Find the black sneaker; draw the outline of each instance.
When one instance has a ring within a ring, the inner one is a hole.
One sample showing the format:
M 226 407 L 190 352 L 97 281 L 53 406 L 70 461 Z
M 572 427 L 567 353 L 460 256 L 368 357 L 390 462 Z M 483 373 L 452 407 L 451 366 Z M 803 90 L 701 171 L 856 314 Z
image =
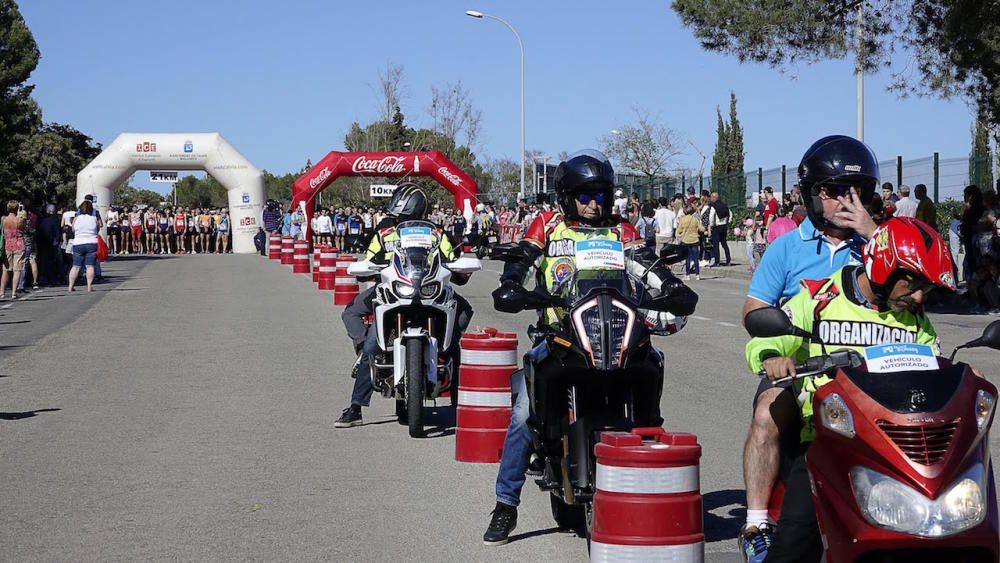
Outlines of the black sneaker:
M 360 425 L 363 423 L 361 411 L 360 407 L 352 405 L 344 410 L 341 416 L 335 421 L 334 428 L 348 428 Z
M 483 543 L 488 546 L 501 545 L 508 543 L 510 533 L 515 529 L 517 520 L 517 507 L 498 502 L 495 508 L 492 512 L 492 517 L 488 528 L 483 537 Z

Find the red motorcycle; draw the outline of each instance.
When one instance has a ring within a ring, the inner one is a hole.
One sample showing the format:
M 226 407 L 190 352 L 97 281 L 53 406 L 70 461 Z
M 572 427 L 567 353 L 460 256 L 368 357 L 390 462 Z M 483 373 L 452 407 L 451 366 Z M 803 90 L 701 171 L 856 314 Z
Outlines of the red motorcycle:
M 806 454 L 814 504 L 828 562 L 994 562 L 1000 560 L 997 501 L 988 441 L 997 395 L 997 387 L 973 373 L 971 367 L 952 358 L 932 358 L 935 369 L 875 371 L 872 356 L 867 360 L 854 350 L 842 350 L 808 359 L 789 380 L 829 374 L 834 380 L 816 390 L 813 399 L 815 438 Z M 776 307 L 754 311 L 746 316 L 746 328 L 752 336 L 767 337 L 793 335 L 816 340 L 811 334 L 792 325 L 785 313 Z M 955 348 L 986 347 L 1000 350 L 1000 320 L 987 326 L 982 337 Z M 777 522 L 784 494 L 782 483 L 775 487 L 768 510 Z

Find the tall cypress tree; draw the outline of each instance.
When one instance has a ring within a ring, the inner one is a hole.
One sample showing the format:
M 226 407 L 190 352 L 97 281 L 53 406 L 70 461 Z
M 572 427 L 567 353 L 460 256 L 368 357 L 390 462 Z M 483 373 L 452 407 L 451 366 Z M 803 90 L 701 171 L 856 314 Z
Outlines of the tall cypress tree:
M 735 93 L 731 91 L 729 120 L 728 145 L 727 149 L 729 160 L 728 173 L 744 172 L 744 159 L 745 155 L 742 129 L 737 114 L 737 99 Z
M 713 179 L 713 186 L 728 173 L 730 157 L 729 154 L 729 129 L 722 117 L 719 109 L 717 105 L 717 139 L 713 155 L 711 174 Z
M 972 127 L 972 147 L 969 158 L 969 182 L 977 184 L 981 189 L 994 188 L 993 177 L 993 156 L 990 145 L 990 133 L 988 119 L 981 111 Z

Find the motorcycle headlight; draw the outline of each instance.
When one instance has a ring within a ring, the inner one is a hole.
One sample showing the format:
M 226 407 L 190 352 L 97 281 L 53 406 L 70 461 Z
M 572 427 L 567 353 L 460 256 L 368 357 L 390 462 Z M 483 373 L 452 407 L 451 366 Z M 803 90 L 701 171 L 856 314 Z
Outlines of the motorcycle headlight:
M 995 405 L 995 398 L 992 394 L 985 390 L 979 390 L 977 393 L 975 411 L 978 431 L 982 431 L 987 423 L 989 421 Z
M 836 433 L 848 438 L 852 438 L 856 435 L 851 411 L 841 396 L 836 393 L 832 393 L 822 401 L 819 412 L 819 418 L 823 426 Z
M 434 282 L 422 285 L 420 291 L 421 297 L 426 299 L 430 299 L 434 297 L 439 293 L 441 285 L 437 282 Z
M 982 464 L 975 464 L 964 473 L 936 500 L 932 500 L 906 485 L 878 472 L 859 466 L 853 467 L 850 472 L 852 485 L 858 505 L 864 517 L 876 526 L 895 531 L 925 537 L 941 537 L 956 534 L 980 524 L 986 517 L 985 472 Z
M 399 281 L 394 281 L 393 284 L 393 289 L 396 294 L 402 297 L 407 298 L 412 297 L 415 291 L 412 285 Z

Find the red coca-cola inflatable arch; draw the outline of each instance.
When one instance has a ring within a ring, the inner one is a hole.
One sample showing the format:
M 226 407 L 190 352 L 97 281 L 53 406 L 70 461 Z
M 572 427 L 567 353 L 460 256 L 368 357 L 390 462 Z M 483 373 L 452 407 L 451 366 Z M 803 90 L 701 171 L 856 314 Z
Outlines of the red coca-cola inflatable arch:
M 476 200 L 478 191 L 477 183 L 440 152 L 435 150 L 426 152 L 346 152 L 332 151 L 294 182 L 292 188 L 292 206 L 297 207 L 304 201 L 307 219 L 311 219 L 313 208 L 312 202 L 318 193 L 342 176 L 404 177 L 409 176 L 423 176 L 430 177 L 454 194 L 455 207 L 469 213 Z

